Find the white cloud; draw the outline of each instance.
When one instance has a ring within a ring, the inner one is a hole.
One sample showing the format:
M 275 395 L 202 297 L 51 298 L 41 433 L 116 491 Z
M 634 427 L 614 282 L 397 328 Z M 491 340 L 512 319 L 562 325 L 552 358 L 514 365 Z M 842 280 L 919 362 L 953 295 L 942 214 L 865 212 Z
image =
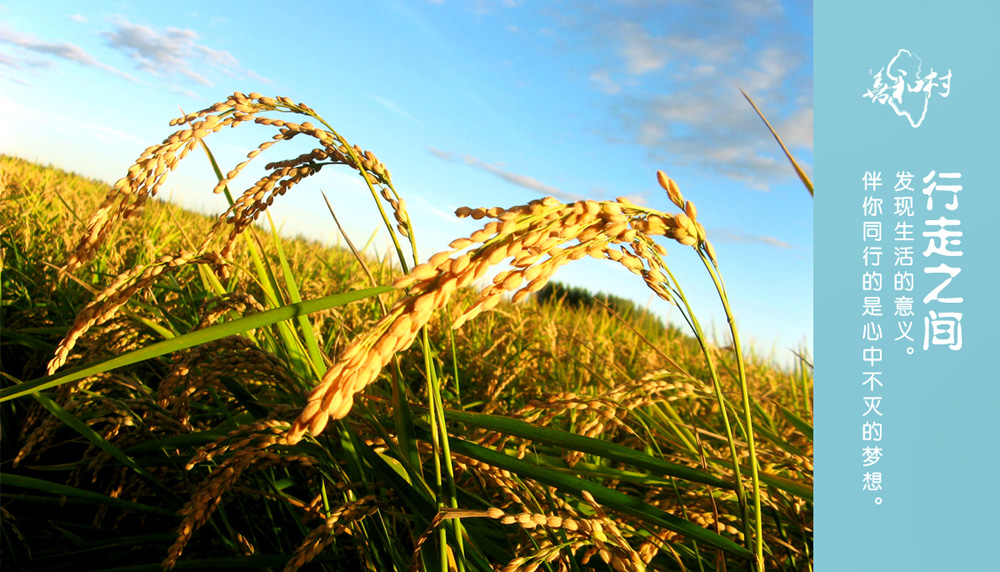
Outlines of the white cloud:
M 609 94 L 613 94 L 621 92 L 622 89 L 620 85 L 612 79 L 609 73 L 605 70 L 599 70 L 590 74 L 589 78 L 602 92 Z
M 202 85 L 209 86 L 213 84 L 191 68 L 188 59 L 195 55 L 197 35 L 194 31 L 169 28 L 164 33 L 145 26 L 135 25 L 123 20 L 115 23 L 113 31 L 103 33 L 109 46 L 123 52 L 136 62 L 138 68 L 150 74 L 167 76 L 177 74 L 183 75 Z
M 795 175 L 781 151 L 739 90 L 744 88 L 761 107 L 791 150 L 798 155 L 812 149 L 812 80 L 808 26 L 789 21 L 781 0 L 684 1 L 620 0 L 612 4 L 577 2 L 574 10 L 561 10 L 554 20 L 557 25 L 578 32 L 561 37 L 581 37 L 595 57 L 586 76 L 593 90 L 616 97 L 604 101 L 613 118 L 593 130 L 613 143 L 631 143 L 645 148 L 651 158 L 664 166 L 682 165 L 743 182 L 754 188 L 767 189 L 776 181 L 793 179 Z
M 741 85 L 744 90 L 750 93 L 762 93 L 774 90 L 780 89 L 782 83 L 792 70 L 793 65 L 800 59 L 792 54 L 786 49 L 773 46 L 757 51 L 754 57 L 758 67 L 745 70 Z
M 644 95 L 624 98 L 616 109 L 618 128 L 626 132 L 626 140 L 644 146 L 656 161 L 696 167 L 704 171 L 747 183 L 750 187 L 766 190 L 776 181 L 794 177 L 794 173 L 768 131 L 738 90 L 738 80 L 719 86 L 710 82 L 694 81 L 695 89 L 660 95 Z M 783 105 L 777 90 L 765 90 L 751 95 L 769 118 L 783 140 L 793 151 L 812 148 L 812 106 L 792 107 L 792 111 L 783 116 L 777 112 Z
M 620 43 L 618 52 L 624 60 L 629 72 L 636 75 L 641 75 L 664 68 L 669 61 L 663 39 L 650 36 L 640 25 L 633 22 L 625 22 L 622 26 Z
M 729 0 L 730 6 L 737 12 L 743 16 L 748 17 L 773 17 L 780 16 L 785 12 L 779 0 Z
M 787 147 L 802 147 L 811 148 L 813 140 L 813 118 L 814 112 L 811 106 L 806 107 L 802 106 L 797 109 L 787 117 L 774 126 Z
M 74 21 L 81 23 L 86 23 L 90 21 L 85 17 L 80 14 L 73 14 L 68 16 L 68 18 Z
M 113 22 L 112 30 L 102 33 L 108 45 L 130 57 L 140 70 L 158 77 L 171 79 L 181 77 L 204 86 L 213 86 L 218 75 L 232 76 L 239 73 L 265 83 L 270 82 L 255 73 L 243 70 L 235 57 L 227 51 L 214 49 L 202 43 L 199 35 L 191 29 L 166 28 L 162 30 L 132 23 L 124 19 Z

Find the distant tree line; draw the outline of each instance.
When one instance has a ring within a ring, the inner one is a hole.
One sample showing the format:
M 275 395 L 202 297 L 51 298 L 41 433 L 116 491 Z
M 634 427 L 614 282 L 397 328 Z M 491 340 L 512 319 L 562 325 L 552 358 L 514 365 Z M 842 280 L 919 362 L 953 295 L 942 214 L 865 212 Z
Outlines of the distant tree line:
M 600 292 L 595 294 L 583 287 L 573 286 L 554 281 L 550 281 L 535 295 L 539 304 L 561 303 L 567 307 L 588 309 L 593 308 L 604 309 L 598 300 L 606 304 L 623 318 L 628 319 L 644 320 L 649 319 L 663 327 L 662 322 L 659 317 L 638 306 L 634 301 L 611 294 Z

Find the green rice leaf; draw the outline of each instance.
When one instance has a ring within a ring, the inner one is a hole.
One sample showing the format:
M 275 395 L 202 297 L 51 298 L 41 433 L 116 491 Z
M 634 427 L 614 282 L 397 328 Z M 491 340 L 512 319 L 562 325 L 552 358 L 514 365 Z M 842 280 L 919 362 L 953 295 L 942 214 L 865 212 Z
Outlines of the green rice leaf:
M 106 495 L 40 479 L 19 475 L 0 473 L 0 484 L 4 487 L 19 487 L 44 492 L 49 494 L 70 497 L 127 510 L 131 510 L 164 516 L 175 516 L 175 511 L 110 497 Z M 5 490 L 5 494 L 9 494 L 10 490 Z
M 273 243 L 276 250 L 291 302 L 297 303 L 302 301 L 295 278 L 283 249 L 280 237 L 269 212 L 266 212 L 271 229 Z M 296 318 L 301 328 L 305 347 L 316 371 L 320 377 L 325 370 L 326 366 L 310 321 L 307 315 L 301 315 Z
M 372 297 L 393 290 L 390 285 L 339 294 L 285 306 L 216 325 L 166 340 L 93 364 L 78 367 L 23 383 L 17 386 L 0 390 L 0 402 L 6 401 L 98 374 L 233 335 L 293 318 L 297 316 L 348 304 L 355 301 Z
M 636 450 L 613 443 L 545 427 L 541 427 L 519 420 L 506 417 L 448 410 L 445 414 L 446 419 L 466 424 L 473 425 L 542 443 L 595 455 L 648 470 L 658 475 L 667 475 L 686 480 L 733 490 L 735 485 L 700 470 L 665 461 Z
M 787 408 L 778 403 L 779 410 L 788 422 L 794 426 L 811 440 L 813 439 L 813 426 L 808 422 L 797 415 Z

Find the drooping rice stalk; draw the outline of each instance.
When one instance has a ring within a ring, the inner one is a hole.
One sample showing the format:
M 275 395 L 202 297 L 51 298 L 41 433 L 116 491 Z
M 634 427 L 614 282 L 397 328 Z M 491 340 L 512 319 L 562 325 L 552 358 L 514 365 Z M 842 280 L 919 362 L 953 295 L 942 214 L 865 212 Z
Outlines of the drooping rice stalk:
M 657 178 L 678 211 L 673 214 L 619 200 L 564 203 L 551 197 L 508 208 L 459 208 L 455 215 L 484 221 L 481 228 L 420 264 L 413 226 L 388 170 L 372 153 L 351 145 L 311 108 L 290 99 L 238 94 L 171 124 L 185 127 L 146 151 L 104 199 L 63 269 L 64 275 L 100 262 L 100 249 L 125 219 L 137 215 L 183 158 L 215 131 L 251 123 L 278 131 L 220 179 L 214 192 L 226 192 L 249 162 L 282 141 L 307 138 L 317 145 L 311 152 L 265 165 L 266 174 L 234 198 L 194 247 L 180 248 L 125 271 L 80 311 L 55 351 L 47 377 L 25 383 L 28 388 L 58 388 L 57 400 L 43 401 L 58 420 L 31 420 L 18 461 L 42 459 L 57 432 L 69 426 L 91 443 L 72 485 L 99 481 L 102 459 L 120 462 L 107 498 L 131 495 L 115 506 L 144 506 L 150 487 L 178 491 L 176 536 L 166 551 L 165 569 L 189 558 L 199 536 L 215 534 L 250 558 L 264 541 L 289 557 L 282 564 L 288 571 L 347 552 L 370 569 L 578 569 L 597 557 L 615 570 L 643 570 L 667 560 L 684 568 L 715 566 L 703 552 L 762 571 L 769 553 L 789 549 L 791 568 L 773 558 L 777 569 L 796 569 L 812 524 L 799 524 L 810 488 L 766 472 L 785 463 L 801 466 L 812 450 L 782 433 L 756 399 L 715 254 L 694 205 L 663 172 Z M 369 271 L 362 283 L 393 284 L 386 311 L 333 333 L 288 308 L 340 309 L 351 300 L 387 292 L 383 286 L 320 305 L 306 299 L 275 231 L 274 266 L 253 237 L 253 225 L 276 199 L 331 165 L 351 168 L 362 176 L 393 242 L 402 276 L 392 279 L 390 266 Z M 612 261 L 640 277 L 658 297 L 676 306 L 695 334 L 695 353 L 666 355 L 682 346 L 650 352 L 658 368 L 628 372 L 607 354 L 616 345 L 599 311 L 586 318 L 593 344 L 578 352 L 557 343 L 557 318 L 540 317 L 545 347 L 515 320 L 500 321 L 493 309 L 529 320 L 516 306 L 541 290 L 562 266 L 585 257 Z M 736 367 L 729 379 L 726 354 L 711 346 L 666 259 L 663 238 L 694 249 L 714 281 L 731 327 Z M 181 301 L 191 269 L 206 292 L 183 330 L 144 317 L 141 323 L 166 339 L 154 344 L 118 325 L 128 304 L 149 292 Z M 102 336 L 122 344 L 118 364 L 134 364 L 133 353 L 166 361 L 141 380 L 116 376 L 118 367 L 88 364 L 93 339 Z M 266 507 L 274 528 L 295 538 L 270 540 L 225 509 L 232 503 Z M 495 377 L 473 375 L 473 362 L 498 355 Z M 577 361 L 589 386 L 560 375 L 565 365 Z M 235 259 L 244 236 L 254 273 Z M 72 358 L 97 375 L 59 371 Z M 467 411 L 466 395 L 481 396 L 481 412 Z M 392 384 L 389 397 L 377 381 L 387 368 Z M 307 115 L 303 124 L 276 118 L 273 114 Z M 739 405 L 726 395 L 728 382 L 739 386 Z M 788 522 L 795 522 L 804 539 L 787 538 Z M 4 387 L 4 401 L 31 391 Z M 475 292 L 472 288 L 498 268 L 491 284 Z M 554 380 L 540 363 L 546 358 L 556 364 Z M 754 426 L 768 427 L 759 447 Z M 20 477 L 18 486 L 46 486 Z

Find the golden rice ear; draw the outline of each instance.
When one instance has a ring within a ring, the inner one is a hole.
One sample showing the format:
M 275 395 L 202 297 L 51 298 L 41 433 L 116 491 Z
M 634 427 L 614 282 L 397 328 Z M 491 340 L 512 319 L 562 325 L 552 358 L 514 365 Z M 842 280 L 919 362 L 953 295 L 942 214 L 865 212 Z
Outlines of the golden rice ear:
M 706 240 L 704 244 L 707 254 L 713 263 L 714 265 L 718 266 L 718 263 L 714 247 L 711 242 Z
M 658 182 L 664 190 L 669 190 L 669 179 L 662 170 L 657 170 L 656 174 Z
M 689 217 L 693 220 L 696 220 L 697 210 L 694 204 L 690 201 L 686 201 L 684 206 L 684 210 L 688 217 Z
M 685 201 L 676 182 L 665 175 L 662 171 L 658 170 L 657 173 L 657 180 L 660 185 L 668 194 L 668 196 L 672 203 L 683 210 Z
M 516 303 L 541 289 L 558 268 L 570 262 L 599 252 L 637 274 L 647 276 L 659 266 L 650 249 L 656 245 L 643 229 L 651 216 L 665 230 L 666 221 L 676 219 L 666 214 L 635 206 L 626 201 L 576 204 L 564 204 L 555 199 L 548 198 L 510 209 L 459 209 L 460 213 L 468 211 L 474 219 L 491 218 L 504 219 L 504 225 L 491 221 L 470 236 L 452 242 L 452 250 L 438 253 L 393 283 L 396 288 L 411 288 L 409 295 L 400 299 L 374 327 L 347 347 L 309 396 L 309 404 L 290 429 L 290 442 L 296 442 L 308 430 L 315 434 L 322 431 L 329 420 L 342 418 L 350 411 L 354 395 L 376 380 L 381 370 L 396 353 L 412 345 L 420 328 L 428 323 L 434 311 L 445 306 L 457 289 L 484 277 L 488 269 L 513 256 L 512 268 L 496 275 L 492 284 L 482 290 L 477 300 L 452 322 L 453 329 L 499 304 L 505 294 L 512 294 Z M 682 213 L 676 216 L 686 230 L 681 244 L 694 244 L 699 228 Z M 647 283 L 663 299 L 670 300 L 669 293 L 657 285 L 664 279 L 659 271 Z M 451 257 L 454 251 L 478 245 L 468 252 Z M 622 244 L 620 251 L 611 244 Z

